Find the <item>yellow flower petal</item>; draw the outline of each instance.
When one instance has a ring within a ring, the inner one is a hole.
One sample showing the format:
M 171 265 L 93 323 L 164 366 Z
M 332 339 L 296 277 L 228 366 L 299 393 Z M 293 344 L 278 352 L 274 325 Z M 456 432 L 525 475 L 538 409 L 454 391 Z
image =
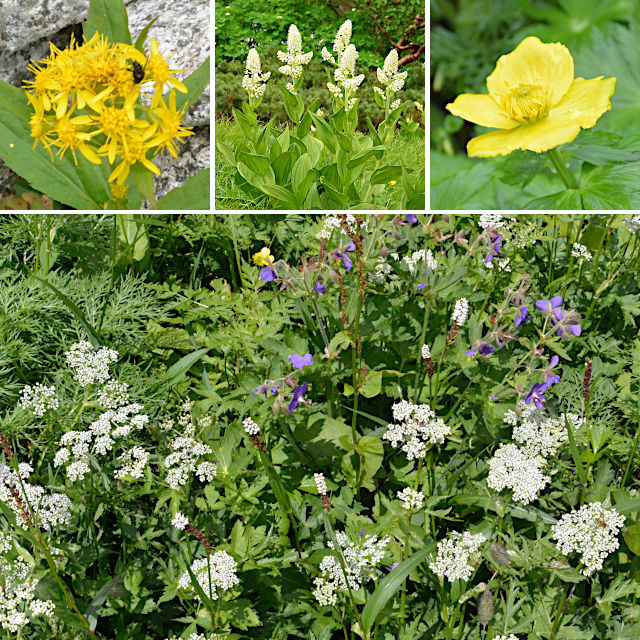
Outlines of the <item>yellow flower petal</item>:
M 546 119 L 531 124 L 523 125 L 514 129 L 493 131 L 479 136 L 470 140 L 467 146 L 468 157 L 491 157 L 500 155 L 504 156 L 517 149 L 529 150 L 537 152 L 541 152 L 572 141 L 576 138 L 580 130 L 580 125 L 572 121 Z
M 501 129 L 509 129 L 518 125 L 519 123 L 509 118 L 489 95 L 483 94 L 460 94 L 453 102 L 446 105 L 446 109 L 454 115 L 479 125 Z
M 521 85 L 537 85 L 542 83 L 552 90 L 551 100 L 552 105 L 557 104 L 570 88 L 574 78 L 574 65 L 572 57 L 568 49 L 560 43 L 543 43 L 536 37 L 532 36 L 524 39 L 514 51 L 500 57 L 493 72 L 487 79 L 487 86 L 489 94 L 496 95 L 506 94 Z
M 572 86 L 562 100 L 552 108 L 549 114 L 549 119 L 556 120 L 572 121 L 579 124 L 583 128 L 589 128 L 594 126 L 598 118 L 611 108 L 610 100 L 616 89 L 616 78 L 605 78 L 601 77 L 590 79 L 576 78 Z

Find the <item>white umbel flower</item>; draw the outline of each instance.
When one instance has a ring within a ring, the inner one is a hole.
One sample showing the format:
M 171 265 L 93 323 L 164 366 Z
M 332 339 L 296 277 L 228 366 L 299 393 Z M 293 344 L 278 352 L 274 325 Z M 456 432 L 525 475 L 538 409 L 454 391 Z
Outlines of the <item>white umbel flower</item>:
M 422 506 L 425 495 L 418 491 L 415 491 L 409 487 L 397 492 L 397 497 L 402 501 L 404 510 L 419 510 Z
M 242 81 L 243 88 L 248 92 L 251 102 L 261 99 L 266 89 L 266 83 L 272 74 L 269 72 L 262 74 L 260 57 L 256 49 L 252 48 L 249 52 L 246 63 L 246 71 Z
M 451 428 L 445 424 L 442 419 L 436 418 L 435 414 L 428 404 L 421 404 L 415 405 L 403 400 L 393 405 L 392 411 L 395 422 L 387 425 L 387 430 L 383 436 L 395 448 L 400 444 L 408 459 L 424 458 L 429 448 L 434 445 L 443 443 L 445 437 L 451 433 Z
M 625 224 L 630 233 L 635 233 L 640 230 L 640 213 L 635 213 L 629 218 L 625 219 Z
M 477 553 L 480 547 L 487 540 L 482 533 L 472 534 L 467 531 L 462 534 L 454 531 L 449 538 L 440 541 L 437 545 L 436 559 L 429 565 L 432 571 L 440 577 L 446 577 L 449 582 L 453 582 L 457 579 L 468 580 L 474 571 L 474 566 L 469 562 L 472 556 Z
M 561 520 L 552 527 L 552 536 L 556 541 L 556 545 L 560 552 L 566 555 L 574 552 L 580 554 L 580 560 L 584 566 L 580 572 L 586 576 L 590 576 L 597 570 L 601 569 L 605 558 L 619 547 L 618 534 L 625 521 L 625 516 L 621 515 L 614 509 L 604 509 L 603 504 L 599 502 L 592 502 L 562 516 Z
M 505 224 L 502 213 L 494 212 L 484 213 L 480 215 L 478 223 L 481 228 L 485 229 L 490 228 L 497 229 L 501 227 Z
M 148 459 L 150 454 L 139 446 L 135 446 L 118 457 L 122 461 L 123 466 L 114 472 L 114 477 L 121 480 L 128 479 L 141 479 L 144 475 L 144 471 L 147 465 Z
M 462 298 L 456 301 L 454 310 L 452 316 L 452 322 L 457 324 L 458 327 L 462 327 L 465 323 L 468 317 L 469 308 L 469 304 L 466 298 Z
M 501 446 L 489 462 L 489 474 L 487 480 L 488 487 L 500 492 L 505 488 L 511 489 L 513 493 L 513 500 L 527 504 L 537 499 L 538 492 L 544 489 L 551 479 L 542 472 L 540 463 L 535 459 L 529 456 L 514 444 L 506 444 Z
M 225 551 L 221 550 L 205 558 L 197 559 L 191 564 L 191 570 L 203 591 L 211 599 L 216 601 L 219 597 L 219 591 L 227 591 L 239 583 L 236 573 L 237 562 Z M 178 588 L 185 589 L 193 589 L 189 572 L 185 571 L 178 581 Z M 200 599 L 197 593 L 195 598 Z
M 426 262 L 426 272 L 428 276 L 436 271 L 438 264 L 431 250 L 426 250 L 422 249 L 417 251 L 413 252 L 411 256 L 404 256 L 403 260 L 406 264 L 411 274 L 414 275 L 417 273 L 423 273 L 424 269 L 416 264 L 420 261 Z
M 96 351 L 90 343 L 86 341 L 81 341 L 72 345 L 65 355 L 67 365 L 74 370 L 74 378 L 83 388 L 97 381 L 102 383 L 109 379 L 110 375 L 109 370 L 109 365 L 117 361 L 118 357 L 118 351 L 104 347 Z
M 173 526 L 180 530 L 184 530 L 189 523 L 189 518 L 179 511 L 173 517 L 171 522 L 172 526 Z
M 59 402 L 56 396 L 55 386 L 48 387 L 36 382 L 35 386 L 27 385 L 21 391 L 20 406 L 24 409 L 30 409 L 35 416 L 42 417 L 49 410 L 56 410 L 59 406 Z
M 586 246 L 578 243 L 574 243 L 571 251 L 571 255 L 576 258 L 577 258 L 578 264 L 582 264 L 584 262 L 592 259 L 592 254 L 588 250 Z
M 260 431 L 260 427 L 255 423 L 251 417 L 248 417 L 243 420 L 243 425 L 246 433 L 250 435 L 257 435 Z
M 383 100 L 390 98 L 395 93 L 399 92 L 403 87 L 408 73 L 405 71 L 402 72 L 398 71 L 398 53 L 396 49 L 392 49 L 385 59 L 382 70 L 378 67 L 376 71 L 378 81 L 385 90 L 376 87 L 378 93 Z M 400 104 L 400 100 L 396 100 L 391 105 L 391 110 L 395 109 Z

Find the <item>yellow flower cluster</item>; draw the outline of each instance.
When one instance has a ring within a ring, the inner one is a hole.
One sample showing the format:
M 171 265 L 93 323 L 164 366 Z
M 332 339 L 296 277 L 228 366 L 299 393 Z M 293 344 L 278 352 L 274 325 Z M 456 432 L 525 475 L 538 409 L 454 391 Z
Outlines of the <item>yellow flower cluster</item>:
M 176 158 L 176 143 L 181 143 L 183 138 L 192 134 L 189 127 L 181 126 L 185 110 L 176 110 L 176 90 L 187 94 L 187 87 L 173 75 L 177 71 L 170 69 L 155 40 L 151 39 L 149 58 L 130 44 L 110 43 L 105 36 L 97 33 L 81 46 L 72 39 L 69 48 L 61 50 L 51 43 L 51 54 L 37 64 L 32 61 L 28 68 L 36 76 L 23 84 L 34 112 L 30 120 L 32 137 L 45 146 L 53 158 L 52 147 L 61 158 L 69 148 L 77 165 L 77 150 L 92 163 L 99 164 L 105 156 L 111 166 L 116 165 L 109 178 L 118 193 L 126 193 L 125 181 L 132 165 L 138 162 L 154 173 L 160 174 L 158 167 L 149 159 L 166 148 Z M 147 83 L 153 83 L 153 93 L 147 106 L 139 100 Z M 167 83 L 173 87 L 166 103 L 163 97 L 163 88 Z
M 274 257 L 271 253 L 269 247 L 264 247 L 258 252 L 253 255 L 253 261 L 255 265 L 262 266 L 268 266 L 274 262 Z

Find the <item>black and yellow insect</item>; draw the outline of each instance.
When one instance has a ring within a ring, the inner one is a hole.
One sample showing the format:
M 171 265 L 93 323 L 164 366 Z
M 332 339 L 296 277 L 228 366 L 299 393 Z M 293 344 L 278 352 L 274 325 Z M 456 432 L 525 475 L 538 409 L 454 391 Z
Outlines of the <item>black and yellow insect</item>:
M 130 68 L 132 72 L 133 76 L 134 84 L 141 83 L 144 78 L 145 72 L 146 62 L 144 68 L 138 61 L 132 61 L 132 65 Z

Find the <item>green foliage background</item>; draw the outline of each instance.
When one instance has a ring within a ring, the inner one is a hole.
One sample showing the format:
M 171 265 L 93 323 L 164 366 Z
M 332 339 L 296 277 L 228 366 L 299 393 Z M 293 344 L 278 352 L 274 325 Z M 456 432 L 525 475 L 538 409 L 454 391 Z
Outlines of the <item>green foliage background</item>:
M 634 209 L 640 206 L 640 84 L 637 71 L 640 65 L 637 43 L 640 36 L 640 4 L 632 0 L 614 0 L 610 2 L 590 0 L 431 0 L 431 206 L 436 209 Z M 538 36 L 543 42 L 561 42 L 568 47 L 574 59 L 576 77 L 592 78 L 600 76 L 617 78 L 616 91 L 611 101 L 612 109 L 604 114 L 593 129 L 582 131 L 574 142 L 558 148 L 562 157 L 579 181 L 579 190 L 566 190 L 545 154 L 518 151 L 503 157 L 470 160 L 466 156 L 466 143 L 472 137 L 488 131 L 449 114 L 443 107 L 461 93 L 486 93 L 485 81 L 500 56 L 513 50 L 522 39 L 530 35 Z

